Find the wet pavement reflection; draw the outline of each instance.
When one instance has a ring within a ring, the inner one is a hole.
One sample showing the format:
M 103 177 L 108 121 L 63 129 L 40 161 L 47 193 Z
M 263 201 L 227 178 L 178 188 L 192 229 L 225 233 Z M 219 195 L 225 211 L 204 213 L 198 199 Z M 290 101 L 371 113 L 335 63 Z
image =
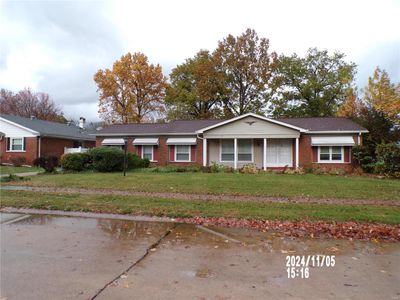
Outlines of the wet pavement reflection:
M 38 215 L 26 216 L 15 214 L 1 214 L 1 297 L 9 299 L 90 299 L 95 296 L 99 299 L 262 299 L 267 297 L 273 299 L 334 299 L 338 298 L 361 299 L 400 299 L 400 243 L 363 242 L 338 239 L 305 239 L 275 236 L 274 232 L 265 232 L 248 229 L 194 226 L 167 222 L 148 222 L 110 219 Z M 290 255 L 314 255 L 319 254 L 336 256 L 336 266 L 329 268 L 312 268 L 308 279 L 288 279 L 285 258 Z

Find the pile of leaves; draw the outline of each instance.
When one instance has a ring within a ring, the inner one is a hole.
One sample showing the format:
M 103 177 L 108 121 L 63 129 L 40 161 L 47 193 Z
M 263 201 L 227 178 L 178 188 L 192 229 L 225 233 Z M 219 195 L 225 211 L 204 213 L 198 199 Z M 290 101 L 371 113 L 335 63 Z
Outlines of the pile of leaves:
M 200 225 L 210 225 L 226 227 L 250 228 L 265 231 L 273 231 L 282 236 L 306 237 L 311 238 L 318 237 L 341 238 L 364 240 L 378 240 L 395 242 L 400 240 L 400 225 L 377 224 L 369 223 L 345 222 L 340 223 L 325 221 L 290 221 L 268 220 L 241 219 L 217 217 L 208 218 L 202 217 L 194 217 L 192 218 L 177 218 L 176 221 L 186 223 Z

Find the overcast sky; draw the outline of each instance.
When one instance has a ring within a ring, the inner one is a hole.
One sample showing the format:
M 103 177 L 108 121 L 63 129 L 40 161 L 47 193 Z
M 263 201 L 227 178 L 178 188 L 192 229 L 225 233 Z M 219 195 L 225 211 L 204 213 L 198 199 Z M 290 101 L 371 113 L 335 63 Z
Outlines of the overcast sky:
M 100 68 L 110 68 L 113 62 L 128 51 L 146 53 L 151 63 L 160 63 L 166 76 L 175 66 L 202 49 L 214 50 L 217 42 L 229 34 L 238 35 L 248 28 L 254 28 L 260 36 L 269 38 L 272 50 L 289 55 L 294 52 L 303 55 L 309 47 L 345 52 L 348 60 L 358 64 L 357 83 L 359 87 L 365 86 L 368 77 L 378 65 L 387 70 L 394 81 L 400 82 L 400 0 L 353 1 L 349 0 L 317 1 L 277 1 L 229 0 L 173 1 L 169 0 L 151 1 L 10 1 L 0 0 L 0 87 L 15 91 L 27 87 L 50 94 L 56 103 L 61 104 L 66 116 L 75 117 L 84 116 L 91 120 L 97 120 L 97 95 L 93 75 Z

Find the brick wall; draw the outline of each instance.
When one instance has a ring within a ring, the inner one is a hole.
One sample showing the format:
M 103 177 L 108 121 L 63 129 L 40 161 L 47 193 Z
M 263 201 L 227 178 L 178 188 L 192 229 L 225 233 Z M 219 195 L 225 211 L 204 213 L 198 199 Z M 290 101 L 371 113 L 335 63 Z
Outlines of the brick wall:
M 37 141 L 38 137 L 29 137 L 25 138 L 25 140 L 26 145 L 25 146 L 25 152 L 7 152 L 6 143 L 6 138 L 3 138 L 0 142 L 0 163 L 12 164 L 12 161 L 14 158 L 23 157 L 25 158 L 25 162 L 24 164 L 28 165 L 32 165 L 33 161 L 37 158 L 38 150 L 37 145 L 38 145 Z
M 203 153 L 202 140 L 198 139 L 196 145 L 191 146 L 191 162 L 174 162 L 174 146 L 168 146 L 166 142 L 168 137 L 166 136 L 159 136 L 159 145 L 154 146 L 154 160 L 156 161 L 153 165 L 161 166 L 165 166 L 169 164 L 174 165 L 180 165 L 184 166 L 193 165 L 202 165 L 202 159 Z M 128 147 L 127 151 L 130 153 L 134 153 L 141 156 L 141 146 L 134 146 L 133 141 L 136 137 L 128 137 Z M 104 137 L 96 137 L 96 147 L 100 147 Z M 124 138 L 122 137 L 114 137 L 117 138 Z
M 56 156 L 60 158 L 64 153 L 64 149 L 65 147 L 70 148 L 74 147 L 74 140 L 58 138 L 46 137 L 42 137 L 41 140 L 41 156 Z M 95 141 L 84 141 L 82 146 L 87 148 L 91 148 L 95 146 Z
M 299 161 L 300 167 L 310 167 L 315 166 L 322 167 L 328 170 L 333 169 L 342 169 L 349 172 L 355 167 L 351 158 L 351 147 L 344 147 L 344 163 L 318 163 L 318 147 L 311 147 L 311 135 L 302 134 L 299 140 Z M 358 143 L 358 135 L 352 135 L 356 146 Z

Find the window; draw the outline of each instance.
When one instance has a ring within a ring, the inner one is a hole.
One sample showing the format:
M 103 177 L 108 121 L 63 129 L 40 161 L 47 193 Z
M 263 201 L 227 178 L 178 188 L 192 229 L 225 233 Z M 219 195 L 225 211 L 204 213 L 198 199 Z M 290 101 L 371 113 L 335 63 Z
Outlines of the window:
M 190 152 L 191 146 L 189 145 L 176 145 L 175 148 L 175 161 L 182 162 L 189 162 L 190 160 Z
M 234 161 L 234 140 L 221 140 L 221 154 L 220 161 L 223 162 L 229 162 Z
M 143 159 L 147 159 L 151 161 L 153 161 L 153 146 L 151 145 L 143 145 L 142 148 L 142 157 Z
M 10 151 L 25 151 L 25 147 L 24 138 L 8 138 L 7 143 L 8 141 L 7 150 Z
M 333 162 L 343 162 L 343 147 L 339 146 L 320 146 L 319 149 L 319 162 L 328 162 L 326 163 Z
M 237 139 L 238 153 L 238 161 L 245 162 L 249 162 L 253 161 L 252 155 L 253 149 L 252 140 L 250 139 L 239 139 L 238 141 Z
M 292 160 L 292 139 L 268 139 L 267 146 L 267 166 L 272 167 L 283 167 L 287 166 L 291 167 L 293 165 Z
M 253 161 L 253 143 L 251 139 L 238 139 L 237 142 L 237 148 L 238 146 L 237 153 L 238 151 L 237 156 L 238 161 L 243 162 L 249 162 Z M 220 161 L 223 162 L 233 162 L 234 160 L 234 140 L 229 139 L 229 140 L 222 139 L 220 142 L 221 146 L 220 156 Z

